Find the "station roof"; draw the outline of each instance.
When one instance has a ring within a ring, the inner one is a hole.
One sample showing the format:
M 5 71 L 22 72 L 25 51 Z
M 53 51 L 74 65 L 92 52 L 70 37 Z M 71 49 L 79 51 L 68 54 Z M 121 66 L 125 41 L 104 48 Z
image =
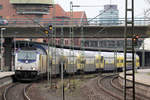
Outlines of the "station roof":
M 8 0 L 11 2 L 9 3 L 16 4 L 52 4 L 52 0 Z

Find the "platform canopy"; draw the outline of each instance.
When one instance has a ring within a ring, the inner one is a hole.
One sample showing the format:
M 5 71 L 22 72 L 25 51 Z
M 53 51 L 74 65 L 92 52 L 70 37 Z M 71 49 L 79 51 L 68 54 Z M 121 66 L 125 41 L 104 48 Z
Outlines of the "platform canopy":
M 15 4 L 52 4 L 53 3 L 52 0 L 10 0 L 10 3 Z

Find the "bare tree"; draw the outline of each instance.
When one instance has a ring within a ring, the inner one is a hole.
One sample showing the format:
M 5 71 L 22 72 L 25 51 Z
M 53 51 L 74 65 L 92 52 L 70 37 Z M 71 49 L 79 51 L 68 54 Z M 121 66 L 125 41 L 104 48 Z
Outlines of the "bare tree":
M 145 10 L 144 13 L 144 17 L 146 18 L 150 18 L 150 8 L 149 8 Z M 150 0 L 145 0 L 145 2 L 147 2 L 150 6 Z

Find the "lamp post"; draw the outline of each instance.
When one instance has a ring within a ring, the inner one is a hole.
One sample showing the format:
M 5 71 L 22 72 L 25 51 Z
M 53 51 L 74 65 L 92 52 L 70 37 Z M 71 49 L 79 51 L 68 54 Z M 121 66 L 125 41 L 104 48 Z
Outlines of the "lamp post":
M 7 29 L 5 28 L 1 28 L 1 71 L 3 71 L 3 63 L 2 65 L 3 61 L 3 31 Z
M 145 65 L 145 53 L 144 48 L 145 50 L 144 38 L 143 39 L 143 43 L 142 48 L 143 46 L 142 55 L 142 66 L 144 69 Z
M 15 32 L 15 35 L 13 39 L 14 41 L 14 47 L 13 58 L 13 62 L 12 71 L 14 71 L 15 67 L 15 62 L 16 50 L 17 46 L 16 45 L 16 36 L 18 32 Z

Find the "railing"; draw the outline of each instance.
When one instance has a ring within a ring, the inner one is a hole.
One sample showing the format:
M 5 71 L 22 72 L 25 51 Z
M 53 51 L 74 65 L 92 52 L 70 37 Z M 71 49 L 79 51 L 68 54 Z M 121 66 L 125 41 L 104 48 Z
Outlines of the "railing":
M 13 24 L 18 25 L 42 25 L 46 26 L 51 24 L 52 25 L 81 25 L 96 26 L 124 26 L 125 24 L 125 20 L 124 18 L 114 19 L 102 19 L 98 18 L 92 19 L 90 18 L 86 19 L 74 18 L 71 22 L 71 19 L 69 18 L 62 19 L 60 18 L 53 18 L 45 19 L 47 18 L 43 19 L 33 19 L 29 18 L 11 19 L 11 17 L 8 21 L 8 25 L 13 25 L 11 24 L 15 25 Z M 135 18 L 134 22 L 135 26 L 144 26 L 144 25 L 146 26 L 150 24 L 150 19 L 139 18 Z

